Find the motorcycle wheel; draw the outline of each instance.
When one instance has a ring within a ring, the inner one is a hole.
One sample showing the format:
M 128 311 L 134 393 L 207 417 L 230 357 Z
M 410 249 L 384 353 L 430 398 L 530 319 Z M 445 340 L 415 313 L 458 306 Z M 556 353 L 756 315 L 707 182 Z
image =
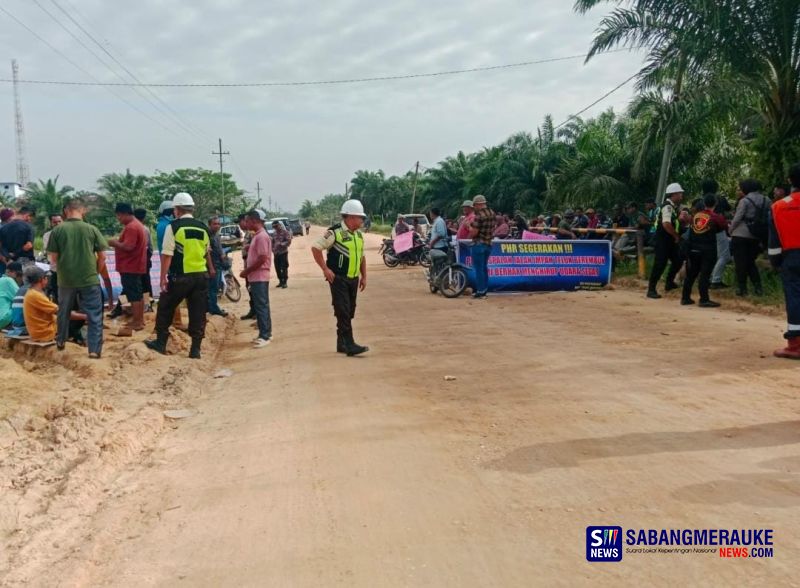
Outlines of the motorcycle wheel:
M 464 269 L 460 268 L 450 268 L 441 275 L 440 281 L 441 291 L 444 297 L 449 298 L 457 298 L 463 293 L 467 286 L 467 275 Z
M 232 302 L 239 302 L 241 299 L 241 288 L 239 283 L 237 279 L 231 274 L 227 274 L 225 277 L 226 286 L 225 293 L 226 298 Z
M 425 250 L 424 252 L 420 254 L 419 259 L 419 264 L 426 268 L 431 268 L 432 263 L 429 251 Z
M 438 286 L 437 286 L 432 282 L 430 282 L 429 284 L 430 292 L 433 294 L 435 294 L 439 291 Z
M 386 253 L 383 256 L 383 260 L 386 266 L 390 268 L 394 268 L 398 266 L 400 262 L 398 258 Z

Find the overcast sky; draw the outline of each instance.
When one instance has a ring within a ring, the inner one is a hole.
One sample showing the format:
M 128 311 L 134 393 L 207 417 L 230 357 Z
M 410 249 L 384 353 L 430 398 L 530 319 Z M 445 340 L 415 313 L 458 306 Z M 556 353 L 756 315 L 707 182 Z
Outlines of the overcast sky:
M 418 160 L 428 167 L 459 150 L 471 151 L 500 142 L 515 131 L 534 131 L 548 112 L 559 122 L 595 100 L 637 71 L 642 58 L 626 52 L 597 57 L 586 66 L 581 60 L 446 77 L 349 85 L 241 89 L 158 89 L 154 92 L 195 132 L 189 133 L 130 88 L 113 90 L 171 130 L 163 129 L 104 88 L 21 85 L 31 179 L 60 176 L 60 181 L 81 189 L 93 189 L 100 174 L 129 168 L 137 174 L 183 167 L 216 168 L 216 138 L 222 137 L 225 149 L 233 152 L 225 166 L 245 190 L 255 191 L 256 181 L 286 209 L 296 209 L 302 200 L 340 191 L 356 169 L 383 169 L 389 174 L 403 174 Z M 37 1 L 94 51 L 109 60 L 56 6 L 64 8 L 142 81 L 156 83 L 302 81 L 433 72 L 584 54 L 604 9 L 583 16 L 573 13 L 571 0 L 484 0 L 479 2 L 403 0 L 385 3 L 363 0 L 290 1 L 286 0 L 4 0 L 1 5 L 100 81 L 120 81 L 37 5 Z M 18 59 L 22 79 L 89 81 L 93 80 L 0 12 L 3 79 L 10 76 L 10 58 Z M 15 161 L 12 86 L 0 83 L 1 181 L 15 180 Z M 633 95 L 629 86 L 586 113 L 591 116 L 611 106 L 622 110 Z

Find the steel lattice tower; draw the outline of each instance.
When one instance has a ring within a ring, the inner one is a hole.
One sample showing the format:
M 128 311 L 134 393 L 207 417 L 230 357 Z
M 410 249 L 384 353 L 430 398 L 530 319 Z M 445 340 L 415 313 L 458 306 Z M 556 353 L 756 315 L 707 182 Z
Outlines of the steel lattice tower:
M 12 60 L 12 71 L 15 107 L 16 152 L 17 182 L 26 190 L 29 180 L 29 172 L 26 155 L 26 148 L 24 128 L 18 79 L 18 64 L 16 60 Z

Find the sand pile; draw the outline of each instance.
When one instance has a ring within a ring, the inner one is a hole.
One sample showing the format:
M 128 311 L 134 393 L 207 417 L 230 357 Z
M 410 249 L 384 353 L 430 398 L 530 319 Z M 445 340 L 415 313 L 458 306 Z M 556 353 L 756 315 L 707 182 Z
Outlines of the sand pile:
M 89 360 L 85 349 L 70 344 L 62 353 L 53 348 L 29 348 L 18 344 L 0 349 L 0 372 L 3 384 L 0 396 L 0 546 L 0 576 L 35 552 L 40 541 L 57 542 L 59 536 L 67 537 L 81 515 L 93 512 L 103 497 L 103 491 L 124 464 L 139 459 L 164 429 L 163 409 L 186 408 L 202 394 L 204 385 L 215 369 L 214 350 L 220 348 L 234 320 L 212 317 L 208 324 L 204 349 L 204 360 L 196 362 L 186 358 L 190 340 L 186 333 L 176 332 L 170 339 L 169 351 L 175 355 L 162 356 L 147 349 L 141 341 L 151 336 L 148 330 L 129 337 L 112 337 L 107 329 L 102 360 Z

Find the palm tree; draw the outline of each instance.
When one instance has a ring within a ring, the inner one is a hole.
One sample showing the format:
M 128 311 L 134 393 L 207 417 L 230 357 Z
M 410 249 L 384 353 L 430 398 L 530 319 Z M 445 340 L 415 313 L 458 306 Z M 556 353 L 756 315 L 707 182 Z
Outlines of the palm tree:
M 70 186 L 57 187 L 58 175 L 55 178 L 46 180 L 38 180 L 38 183 L 30 183 L 26 189 L 28 202 L 33 206 L 37 213 L 35 224 L 38 229 L 43 230 L 46 226 L 47 219 L 54 214 L 61 214 L 64 206 L 65 199 L 69 197 L 75 189 Z
M 729 80 L 737 85 L 737 93 L 747 101 L 751 95 L 761 123 L 757 131 L 756 147 L 760 171 L 773 182 L 784 178 L 786 168 L 800 157 L 800 0 L 621 0 L 576 0 L 575 9 L 582 13 L 604 2 L 612 3 L 618 7 L 602 21 L 590 51 L 590 57 L 618 46 L 643 47 L 648 50 L 648 63 L 640 73 L 640 88 L 654 88 L 668 80 L 673 80 L 672 99 L 680 98 L 683 81 L 712 77 Z M 664 158 L 667 164 L 671 143 L 667 141 Z

